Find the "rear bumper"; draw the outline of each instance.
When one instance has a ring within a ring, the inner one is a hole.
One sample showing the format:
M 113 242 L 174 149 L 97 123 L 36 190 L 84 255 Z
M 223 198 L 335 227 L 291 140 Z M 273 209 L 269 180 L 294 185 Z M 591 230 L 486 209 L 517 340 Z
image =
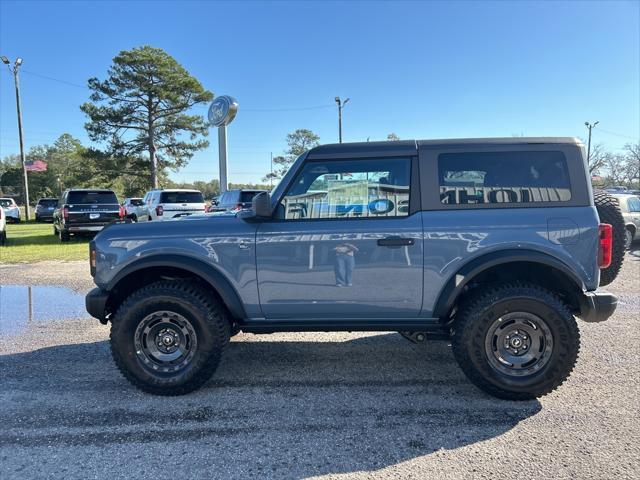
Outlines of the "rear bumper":
M 109 294 L 106 292 L 98 288 L 93 288 L 87 295 L 85 299 L 86 310 L 91 316 L 98 319 L 101 323 L 105 324 L 107 323 L 106 316 L 106 305 Z
M 110 223 L 108 222 L 106 223 L 80 224 L 66 223 L 63 227 L 63 229 L 71 233 L 80 233 L 99 232 Z
M 579 317 L 586 322 L 601 322 L 607 320 L 614 312 L 617 306 L 618 301 L 617 297 L 607 292 L 584 292 L 581 302 L 581 313 Z

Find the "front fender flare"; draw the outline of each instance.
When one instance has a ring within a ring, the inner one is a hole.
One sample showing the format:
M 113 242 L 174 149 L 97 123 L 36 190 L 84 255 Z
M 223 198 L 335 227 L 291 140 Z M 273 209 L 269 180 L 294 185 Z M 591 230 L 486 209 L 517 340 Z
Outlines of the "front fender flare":
M 219 295 L 233 317 L 241 319 L 246 317 L 245 311 L 242 302 L 238 293 L 229 280 L 218 269 L 211 265 L 197 259 L 180 255 L 164 254 L 158 254 L 137 260 L 129 264 L 116 274 L 106 286 L 106 291 L 112 291 L 123 279 L 132 274 L 148 268 L 157 267 L 170 267 L 187 271 L 201 278 L 213 288 Z

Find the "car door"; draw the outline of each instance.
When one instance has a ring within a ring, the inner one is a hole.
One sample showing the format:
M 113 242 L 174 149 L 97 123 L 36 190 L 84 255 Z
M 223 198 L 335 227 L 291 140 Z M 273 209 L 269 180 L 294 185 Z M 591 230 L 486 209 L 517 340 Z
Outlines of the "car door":
M 422 221 L 418 212 L 419 197 L 416 173 L 416 160 L 411 157 L 392 158 L 368 158 L 307 161 L 294 179 L 281 199 L 273 219 L 260 224 L 257 231 L 256 248 L 258 286 L 262 312 L 266 318 L 321 319 L 359 318 L 380 319 L 418 317 L 422 303 L 423 279 L 422 269 L 423 257 Z

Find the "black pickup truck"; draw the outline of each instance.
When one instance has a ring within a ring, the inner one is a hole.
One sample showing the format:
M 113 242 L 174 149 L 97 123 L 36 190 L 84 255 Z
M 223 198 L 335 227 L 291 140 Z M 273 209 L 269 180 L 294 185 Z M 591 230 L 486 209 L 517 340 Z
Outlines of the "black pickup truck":
M 90 234 L 99 232 L 108 224 L 123 217 L 123 212 L 114 191 L 104 189 L 69 189 L 64 192 L 54 213 L 53 227 L 55 235 L 59 236 L 61 242 L 68 241 L 71 234 Z

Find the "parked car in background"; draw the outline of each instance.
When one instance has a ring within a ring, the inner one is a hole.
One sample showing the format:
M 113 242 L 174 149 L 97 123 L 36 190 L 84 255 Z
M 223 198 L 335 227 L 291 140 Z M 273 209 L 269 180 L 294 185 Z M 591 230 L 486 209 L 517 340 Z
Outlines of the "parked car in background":
M 618 200 L 625 224 L 625 248 L 629 249 L 633 241 L 640 238 L 640 198 L 634 195 L 628 194 L 612 194 L 612 196 Z
M 6 241 L 6 215 L 2 206 L 0 204 L 0 245 L 5 245 Z
M 123 202 L 122 205 L 125 211 L 125 217 L 130 219 L 137 222 L 139 218 L 144 217 L 146 211 L 144 207 L 145 204 L 142 198 L 126 197 Z
M 613 186 L 603 189 L 608 193 L 629 193 L 627 187 L 623 186 Z
M 144 211 L 141 215 L 143 219 L 152 221 L 165 220 L 192 214 L 205 213 L 205 204 L 203 194 L 199 190 L 181 189 L 153 189 L 145 195 L 145 200 Z
M 45 220 L 53 221 L 53 214 L 58 203 L 58 198 L 42 198 L 37 201 L 35 212 L 35 218 L 36 222 L 41 221 L 47 221 Z
M 18 206 L 13 198 L 0 198 L 0 205 L 4 210 L 5 217 L 5 221 L 9 221 L 13 223 L 17 223 L 20 222 L 20 210 Z
M 59 236 L 61 243 L 69 240 L 71 234 L 93 234 L 98 232 L 113 221 L 124 217 L 124 209 L 119 205 L 116 195 L 112 190 L 102 189 L 69 189 L 64 192 L 54 212 L 54 234 Z
M 210 212 L 234 212 L 236 213 L 242 210 L 251 208 L 252 199 L 258 194 L 264 192 L 264 190 L 232 189 L 223 193 L 214 201 L 212 203 L 208 210 Z

